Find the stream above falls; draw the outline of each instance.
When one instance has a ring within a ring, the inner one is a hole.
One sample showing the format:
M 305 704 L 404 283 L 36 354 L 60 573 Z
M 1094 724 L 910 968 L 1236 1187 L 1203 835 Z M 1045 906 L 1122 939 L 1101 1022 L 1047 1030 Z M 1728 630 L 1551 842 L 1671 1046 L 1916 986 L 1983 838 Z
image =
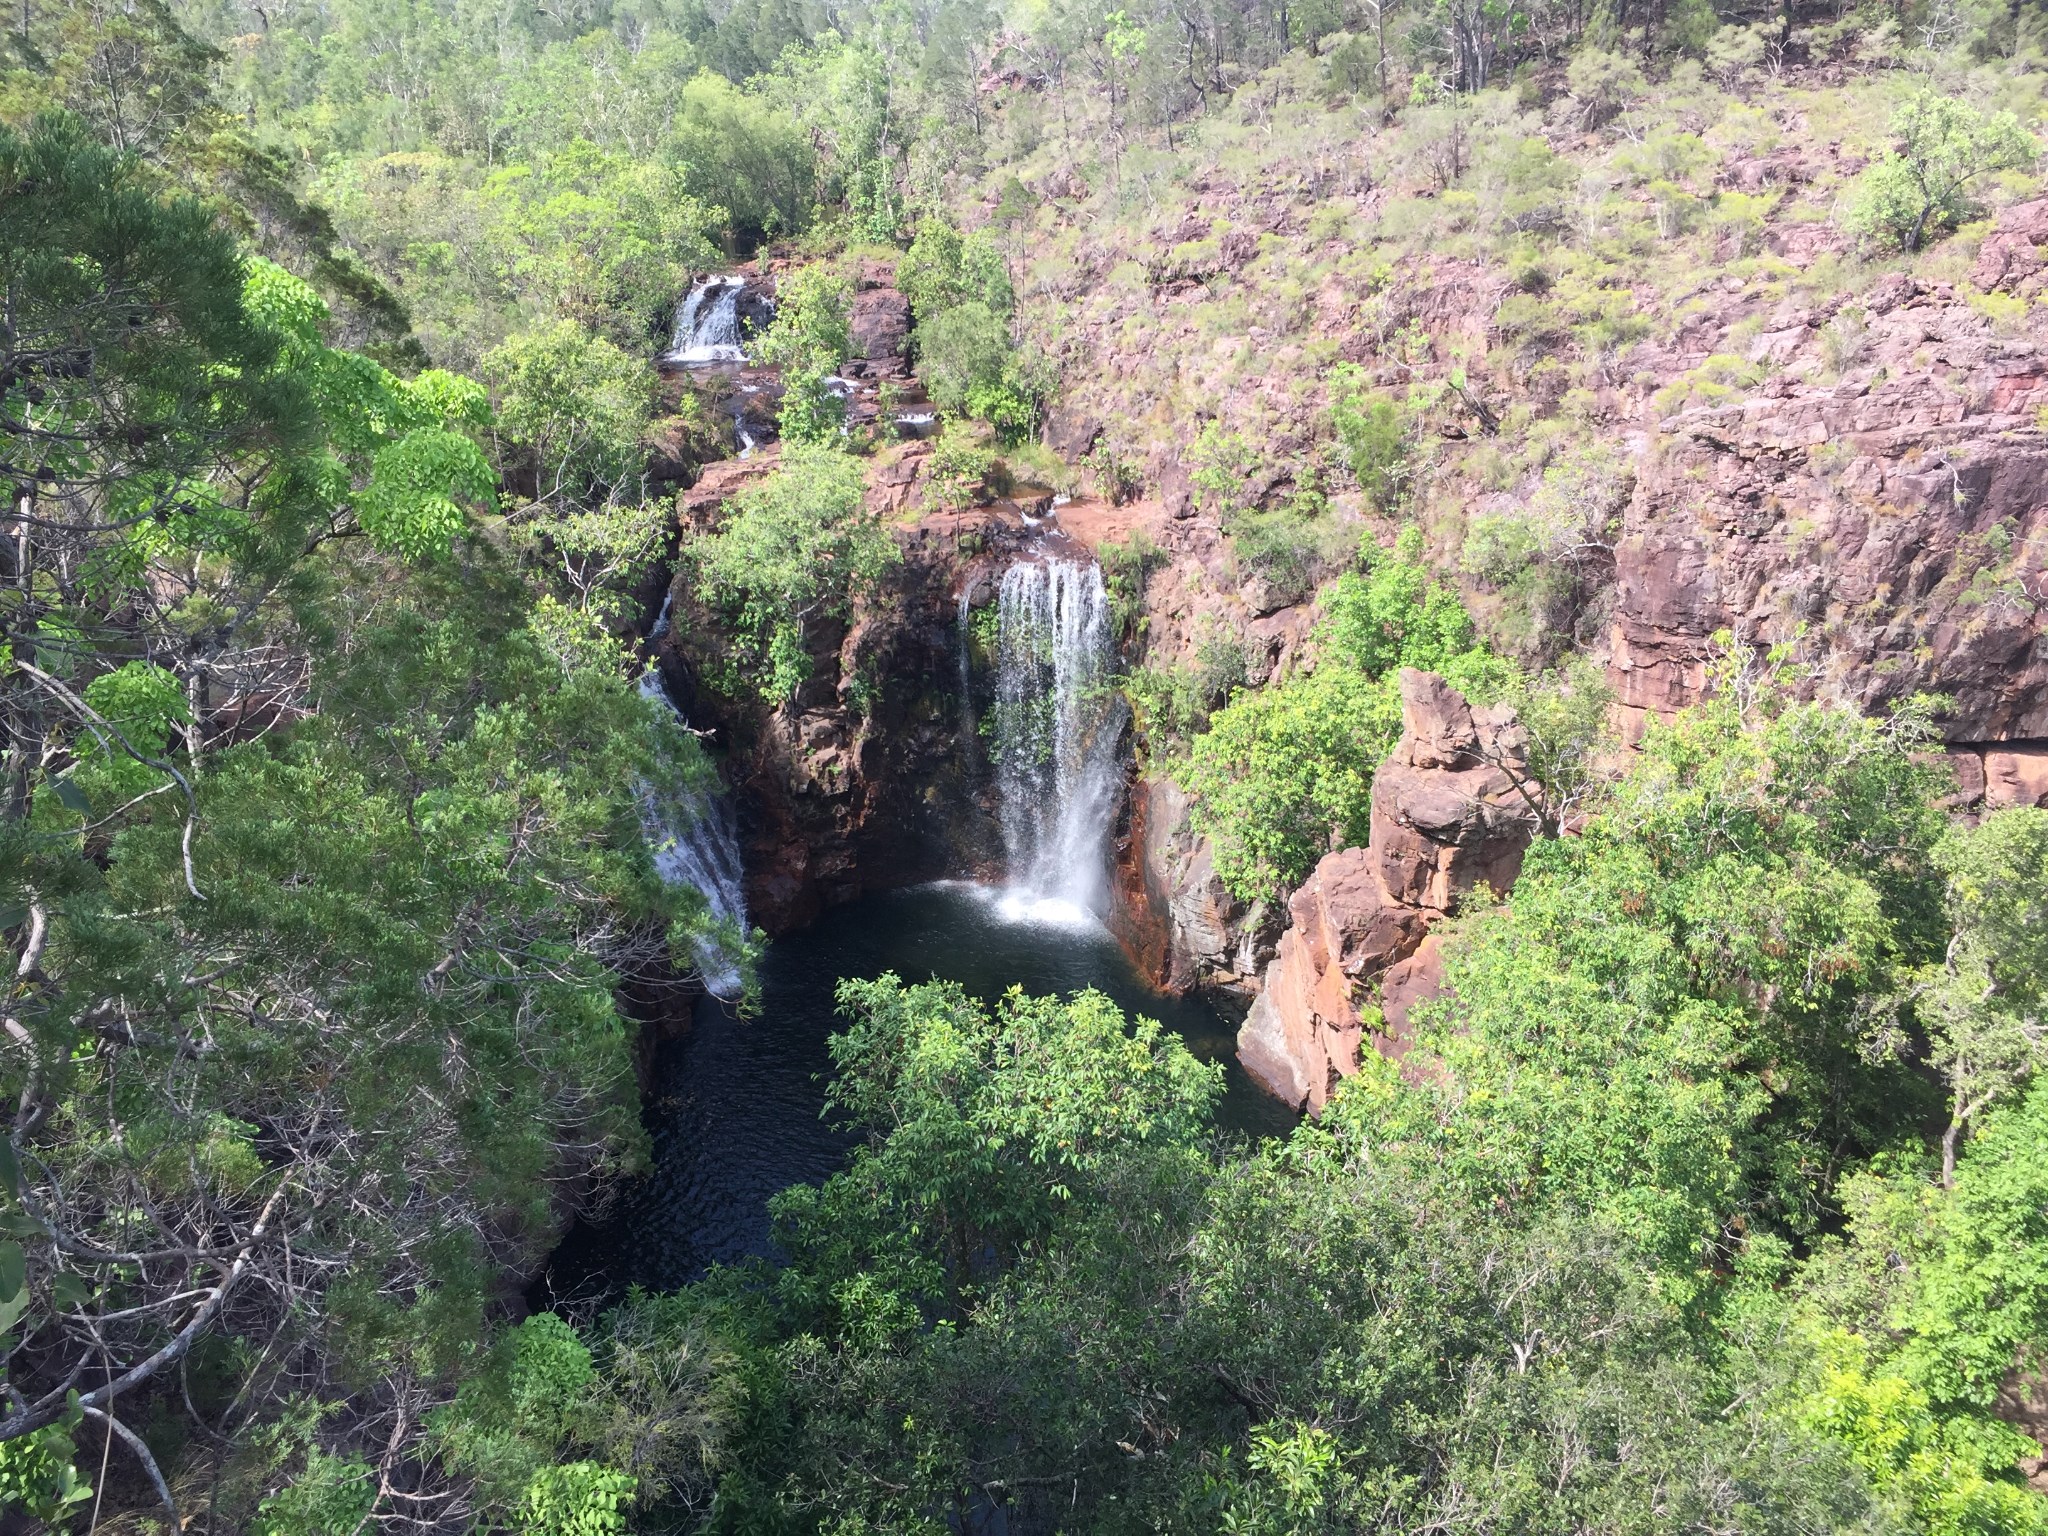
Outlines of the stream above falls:
M 1148 986 L 1104 927 L 1080 911 L 961 882 L 950 881 L 865 897 L 830 911 L 814 925 L 771 944 L 760 963 L 761 1012 L 747 1019 L 710 996 L 697 1002 L 691 1028 L 658 1052 L 645 1113 L 654 1148 L 651 1174 L 622 1190 L 605 1221 L 576 1228 L 554 1257 L 538 1300 L 618 1294 L 631 1284 L 668 1290 L 700 1276 L 710 1265 L 772 1254 L 766 1201 L 790 1183 L 820 1182 L 841 1164 L 851 1141 L 821 1120 L 829 1034 L 840 1026 L 832 1000 L 840 977 L 871 978 L 891 970 L 905 980 L 954 979 L 978 997 L 993 1000 L 1014 984 L 1030 992 L 1067 994 L 1089 986 L 1176 1031 L 1200 1058 L 1224 1062 L 1229 1084 L 1217 1117 L 1225 1129 L 1247 1135 L 1280 1134 L 1292 1127 L 1293 1113 L 1255 1087 L 1234 1058 L 1235 1022 L 1204 998 L 1164 996 Z

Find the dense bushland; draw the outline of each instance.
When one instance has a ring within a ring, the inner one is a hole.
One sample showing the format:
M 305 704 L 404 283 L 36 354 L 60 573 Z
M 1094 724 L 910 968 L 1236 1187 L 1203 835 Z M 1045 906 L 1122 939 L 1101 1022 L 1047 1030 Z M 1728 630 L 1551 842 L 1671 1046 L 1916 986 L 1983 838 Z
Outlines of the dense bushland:
M 1728 648 L 1717 692 L 1606 772 L 1603 691 L 1571 653 L 1630 475 L 1602 397 L 1717 284 L 1847 298 L 1888 270 L 1959 280 L 1983 213 L 2034 189 L 2040 9 L 1923 3 L 1831 10 L 1440 1 L 1028 8 L 621 3 L 492 11 L 436 5 L 78 4 L 22 7 L 0 68 L 0 398 L 11 505 L 0 550 L 0 923 L 10 943 L 0 1156 L 0 1501 L 48 1526 L 354 1536 L 368 1529 L 850 1531 L 2042 1531 L 2016 1418 L 2048 1346 L 2048 1102 L 2039 1081 L 2048 812 L 1950 825 L 1922 699 L 1875 720 L 1800 698 L 1790 659 Z M 1149 546 L 1105 551 L 1147 752 L 1183 783 L 1236 893 L 1270 900 L 1364 830 L 1371 774 L 1398 727 L 1393 673 L 1420 664 L 1517 707 L 1535 732 L 1543 836 L 1512 899 L 1464 913 L 1405 1071 L 1372 1058 L 1319 1122 L 1255 1148 L 1215 1134 L 1216 1069 L 1097 996 L 977 1004 L 952 986 L 848 983 L 832 1105 L 866 1140 L 840 1175 L 776 1203 L 786 1259 L 582 1316 L 516 1318 L 510 1283 L 579 1197 L 641 1159 L 622 981 L 659 978 L 706 919 L 653 872 L 638 797 L 704 783 L 698 745 L 631 685 L 629 594 L 662 554 L 670 508 L 647 489 L 646 438 L 664 413 L 710 453 L 700 402 L 662 403 L 645 366 L 690 275 L 761 252 L 784 264 L 779 318 L 752 345 L 784 371 L 785 463 L 681 551 L 731 666 L 720 686 L 779 704 L 807 680 L 811 629 L 872 592 L 891 557 L 827 379 L 845 354 L 852 264 L 886 254 L 913 303 L 918 375 L 950 415 L 933 496 L 971 501 L 996 461 L 1128 502 L 1179 469 L 1240 578 L 1322 612 L 1306 656 L 1254 684 L 1241 634 L 1209 633 L 1188 657 L 1144 654 Z M 1401 266 L 1431 257 L 1504 276 L 1483 342 L 1396 311 Z M 1788 108 L 1868 164 L 1743 192 L 1719 173 L 1781 147 Z M 1054 403 L 1114 403 L 1086 466 L 1060 464 L 1034 439 Z M 1335 356 L 1313 325 L 1325 284 L 1381 318 L 1369 367 Z M 1663 409 L 1732 396 L 1770 367 L 1729 353 L 1658 384 Z M 1766 226 L 1828 220 L 1854 252 L 1795 270 L 1766 251 Z M 1253 227 L 1253 197 L 1296 178 L 1315 207 L 1297 233 Z M 1237 392 L 1257 328 L 1281 363 L 1272 388 Z M 1187 332 L 1166 334 L 1154 295 L 1198 291 Z M 1211 178 L 1239 187 L 1235 218 L 1193 216 Z M 1828 326 L 1843 371 L 1861 347 L 1852 302 Z

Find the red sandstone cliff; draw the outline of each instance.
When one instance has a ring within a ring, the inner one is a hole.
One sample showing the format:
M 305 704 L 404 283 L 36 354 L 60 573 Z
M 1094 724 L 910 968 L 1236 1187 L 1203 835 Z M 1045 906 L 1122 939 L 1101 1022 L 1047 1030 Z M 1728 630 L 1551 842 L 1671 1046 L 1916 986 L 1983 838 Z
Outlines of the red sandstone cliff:
M 1371 1043 L 1392 1056 L 1402 1053 L 1407 1006 L 1436 987 L 1434 947 L 1423 949 L 1430 927 L 1479 886 L 1504 894 L 1518 874 L 1534 822 L 1519 786 L 1526 778 L 1526 737 L 1508 709 L 1475 709 L 1441 677 L 1404 668 L 1401 676 L 1404 734 L 1374 778 L 1371 843 L 1327 855 L 1289 903 L 1290 922 L 1239 1037 L 1239 1056 L 1250 1073 L 1282 1100 L 1319 1111 L 1341 1079 L 1357 1071 L 1368 1028 L 1359 1008 L 1380 981 L 1386 1030 Z

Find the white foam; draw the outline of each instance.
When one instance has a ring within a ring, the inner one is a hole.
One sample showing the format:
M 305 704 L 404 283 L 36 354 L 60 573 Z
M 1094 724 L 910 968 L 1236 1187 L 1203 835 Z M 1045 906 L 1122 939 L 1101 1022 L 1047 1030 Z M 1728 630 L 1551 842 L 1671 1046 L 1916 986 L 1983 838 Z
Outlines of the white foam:
M 1078 903 L 1058 898 L 1043 897 L 1029 891 L 1007 890 L 999 893 L 993 904 L 997 914 L 1005 921 L 1024 925 L 1092 930 L 1100 926 L 1092 914 Z

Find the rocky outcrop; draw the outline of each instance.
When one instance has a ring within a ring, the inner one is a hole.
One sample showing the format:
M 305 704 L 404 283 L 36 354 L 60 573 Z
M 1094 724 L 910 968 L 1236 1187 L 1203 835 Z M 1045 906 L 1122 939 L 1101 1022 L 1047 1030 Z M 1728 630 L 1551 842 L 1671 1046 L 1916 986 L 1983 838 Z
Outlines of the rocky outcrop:
M 719 630 L 715 618 L 694 607 L 686 568 L 672 589 L 682 622 L 670 625 L 661 654 L 670 694 L 696 726 L 710 728 L 738 807 L 749 918 L 774 936 L 803 925 L 827 907 L 869 890 L 916 882 L 989 861 L 995 827 L 977 792 L 979 753 L 960 737 L 955 595 L 976 552 L 992 541 L 986 531 L 961 529 L 952 514 L 906 523 L 896 513 L 886 458 L 870 463 L 869 501 L 878 516 L 888 516 L 902 557 L 882 590 L 860 605 L 850 621 L 816 623 L 809 630 L 812 672 L 791 701 L 778 706 L 717 691 Z M 780 452 L 773 447 L 750 459 L 715 462 L 677 502 L 685 529 L 715 527 L 731 497 L 775 471 Z
M 895 287 L 893 263 L 863 262 L 856 279 L 850 318 L 850 331 L 854 359 L 871 363 L 905 360 L 908 356 L 911 313 L 908 298 Z
M 1185 795 L 1171 779 L 1162 775 L 1137 775 L 1131 787 L 1127 835 L 1118 846 L 1118 933 L 1142 970 L 1169 991 L 1183 992 L 1199 986 L 1248 997 L 1255 992 L 1288 917 L 1284 909 L 1260 902 L 1244 903 L 1234 897 L 1216 874 L 1209 840 L 1195 835 L 1188 821 Z
M 1952 699 L 1942 727 L 1952 742 L 1985 744 L 2048 737 L 2048 440 L 2039 423 L 2048 399 L 2048 350 L 1937 284 L 1894 273 L 1854 303 L 1775 312 L 1749 352 L 1773 376 L 1748 399 L 1678 411 L 1639 454 L 1637 483 L 1615 554 L 1617 593 L 1609 666 L 1620 704 L 1634 720 L 1684 707 L 1704 690 L 1716 631 L 1763 645 L 1798 638 L 1823 690 L 1871 711 L 1923 690 Z M 1980 276 L 2024 293 L 2043 286 L 2036 238 L 2048 238 L 2048 210 L 2034 203 L 2009 210 L 1980 252 Z
M 972 610 L 994 600 L 1002 571 L 1027 549 L 1085 559 L 1088 547 L 1046 521 L 1046 497 L 997 497 L 967 508 L 933 508 L 926 497 L 929 444 L 905 441 L 866 460 L 868 510 L 887 528 L 902 557 L 883 586 L 858 605 L 850 622 L 816 622 L 809 631 L 811 674 L 791 700 L 778 706 L 717 691 L 719 625 L 693 603 L 686 567 L 672 586 L 677 615 L 659 651 L 670 696 L 695 726 L 710 731 L 738 809 L 749 918 L 773 936 L 803 926 L 824 909 L 865 892 L 963 873 L 992 877 L 1000 872 L 1001 843 L 984 749 L 972 732 L 977 703 L 962 696 L 962 601 Z M 715 527 L 731 498 L 776 470 L 782 451 L 773 445 L 749 459 L 714 462 L 676 501 L 686 531 Z
M 1404 733 L 1374 778 L 1370 843 L 1327 855 L 1287 905 L 1291 921 L 1238 1038 L 1240 1060 L 1254 1077 L 1283 1100 L 1313 1112 L 1321 1109 L 1342 1078 L 1357 1072 L 1368 1026 L 1359 1006 L 1371 983 L 1385 978 L 1376 1048 L 1396 1057 L 1406 1048 L 1408 1009 L 1440 985 L 1441 970 L 1429 928 L 1480 885 L 1504 894 L 1518 874 L 1534 825 L 1521 789 L 1526 780 L 1526 735 L 1507 709 L 1475 709 L 1441 677 L 1404 668 L 1401 675 Z

